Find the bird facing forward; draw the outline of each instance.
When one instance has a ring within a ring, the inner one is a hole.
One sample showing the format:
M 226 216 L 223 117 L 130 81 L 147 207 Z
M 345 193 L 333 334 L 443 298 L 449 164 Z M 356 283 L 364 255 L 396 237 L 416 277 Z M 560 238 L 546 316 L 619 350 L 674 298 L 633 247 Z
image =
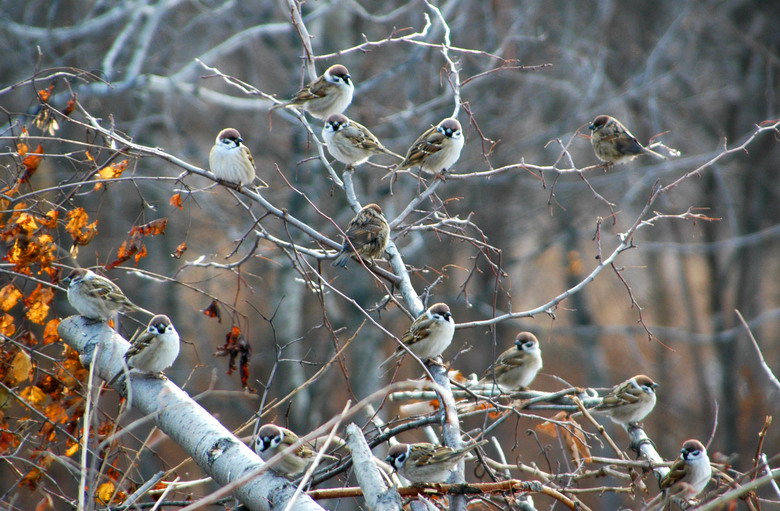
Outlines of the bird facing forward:
M 483 383 L 496 383 L 502 390 L 509 391 L 530 385 L 543 365 L 539 342 L 535 335 L 529 332 L 521 332 L 517 334 L 513 346 L 502 353 L 497 359 L 493 367 L 485 372 Z
M 254 160 L 249 149 L 243 144 L 243 140 L 238 130 L 231 128 L 225 128 L 217 136 L 209 154 L 209 166 L 212 172 L 221 181 L 247 186 L 252 185 L 256 177 L 256 169 Z M 262 186 L 267 186 L 263 181 Z
M 77 310 L 79 314 L 93 320 L 106 321 L 113 318 L 118 312 L 125 312 L 142 310 L 128 299 L 117 285 L 105 278 L 96 274 L 90 270 L 78 268 L 72 271 L 68 277 L 62 280 L 68 285 L 67 294 L 69 303 Z
M 327 119 L 323 127 L 322 136 L 331 155 L 349 168 L 365 162 L 372 156 L 378 154 L 388 154 L 403 161 L 403 157 L 385 148 L 373 134 L 364 126 L 352 120 L 341 114 L 332 114 Z
M 130 340 L 131 345 L 124 356 L 127 366 L 148 373 L 160 373 L 171 366 L 177 358 L 180 348 L 180 337 L 170 319 L 165 315 L 156 315 L 151 320 L 146 329 L 140 330 Z
M 672 465 L 668 473 L 660 482 L 660 488 L 666 492 L 669 489 L 674 485 L 681 482 L 687 483 L 693 488 L 685 492 L 685 498 L 690 499 L 700 494 L 704 489 L 710 480 L 712 473 L 709 459 L 706 448 L 701 442 L 695 439 L 689 439 L 683 443 L 679 456 Z
M 446 118 L 420 135 L 408 151 L 403 162 L 399 165 L 399 169 L 405 169 L 419 167 L 424 171 L 434 174 L 445 173 L 457 161 L 465 142 L 460 123 L 455 118 Z
M 332 266 L 345 268 L 349 259 L 354 253 L 353 247 L 359 256 L 370 261 L 382 256 L 387 246 L 390 232 L 390 228 L 384 216 L 381 208 L 376 204 L 369 204 L 361 209 L 350 222 L 345 233 L 346 239 L 338 256 Z
M 454 320 L 447 304 L 443 303 L 436 303 L 430 307 L 416 319 L 400 341 L 415 355 L 423 361 L 436 357 L 442 354 L 450 344 L 454 336 L 455 326 Z M 388 362 L 405 354 L 406 350 L 399 346 L 395 353 L 383 362 L 380 367 Z
M 299 90 L 289 102 L 275 106 L 274 108 L 285 107 L 300 107 L 314 117 L 323 120 L 327 119 L 330 115 L 342 113 L 351 103 L 354 91 L 354 84 L 347 68 L 342 65 L 332 65 L 319 77 Z
M 604 397 L 601 403 L 590 411 L 607 416 L 614 422 L 623 426 L 643 420 L 653 409 L 656 403 L 656 394 L 655 390 L 659 385 L 645 375 L 636 375 L 611 389 Z
M 389 449 L 386 460 L 399 474 L 414 484 L 431 483 L 443 483 L 447 481 L 452 470 L 458 462 L 469 452 L 488 442 L 484 440 L 458 449 L 454 449 L 425 442 L 410 444 L 399 443 Z
M 588 127 L 592 131 L 591 144 L 598 159 L 609 164 L 621 163 L 629 161 L 644 153 L 660 159 L 665 160 L 664 156 L 641 145 L 635 137 L 616 119 L 607 115 L 598 115 Z
M 286 428 L 272 424 L 266 424 L 261 427 L 254 442 L 254 450 L 264 461 L 268 461 L 275 455 L 298 442 L 299 438 L 296 434 Z M 285 455 L 270 468 L 278 474 L 291 479 L 304 472 L 314 460 L 316 453 L 310 446 L 303 444 L 293 451 Z M 328 461 L 339 461 L 335 457 L 323 454 L 322 459 Z

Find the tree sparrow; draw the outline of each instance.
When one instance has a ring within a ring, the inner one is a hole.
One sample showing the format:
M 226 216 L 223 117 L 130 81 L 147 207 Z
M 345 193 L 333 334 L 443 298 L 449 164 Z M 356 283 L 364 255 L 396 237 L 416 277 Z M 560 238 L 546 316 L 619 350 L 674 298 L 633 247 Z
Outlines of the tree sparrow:
M 488 442 L 484 440 L 458 449 L 453 449 L 449 447 L 436 445 L 424 442 L 411 444 L 400 443 L 391 447 L 388 452 L 386 460 L 399 474 L 414 484 L 431 483 L 443 483 L 449 478 L 451 471 L 459 461 L 469 452 Z
M 327 119 L 323 127 L 322 136 L 327 145 L 330 154 L 349 168 L 365 162 L 374 154 L 388 154 L 403 161 L 403 157 L 385 148 L 373 134 L 365 127 L 341 114 L 331 114 Z
M 668 474 L 660 481 L 660 489 L 665 490 L 680 482 L 688 483 L 692 488 L 686 495 L 686 499 L 692 498 L 700 494 L 704 489 L 710 480 L 712 473 L 710 462 L 705 446 L 697 440 L 693 439 L 689 439 L 682 444 L 681 454 L 672 465 Z
M 415 320 L 408 331 L 402 336 L 401 342 L 422 361 L 439 356 L 450 344 L 454 335 L 455 324 L 448 305 L 444 303 L 436 303 L 430 307 Z M 391 356 L 382 363 L 380 367 L 388 362 L 405 354 L 406 350 L 400 347 Z
M 615 118 L 605 115 L 598 115 L 588 127 L 592 132 L 591 143 L 598 159 L 609 164 L 621 163 L 632 160 L 641 154 L 648 154 L 660 159 L 665 160 L 664 156 L 641 145 L 633 135 Z
M 483 379 L 484 383 L 496 383 L 503 390 L 509 391 L 530 385 L 543 365 L 539 342 L 535 335 L 529 332 L 520 332 L 515 339 L 514 346 L 503 352 L 497 359 L 492 369 L 487 370 Z
M 299 441 L 299 437 L 289 429 L 272 424 L 266 424 L 261 427 L 254 442 L 254 450 L 264 461 L 268 461 L 274 456 Z M 293 451 L 285 455 L 270 468 L 278 474 L 291 479 L 304 472 L 314 460 L 317 453 L 308 445 L 304 444 Z M 336 462 L 338 458 L 323 454 L 322 459 L 327 461 Z
M 350 222 L 345 233 L 347 237 L 339 255 L 332 265 L 344 268 L 353 253 L 352 246 L 360 257 L 369 260 L 379 257 L 384 253 L 389 238 L 390 228 L 384 216 L 381 208 L 376 204 L 369 204 L 361 209 Z
M 118 286 L 109 280 L 96 274 L 90 270 L 78 268 L 72 271 L 68 277 L 62 280 L 68 285 L 67 295 L 69 303 L 77 310 L 79 314 L 93 320 L 106 321 L 113 318 L 117 312 L 137 311 L 142 310 L 126 297 Z
M 256 178 L 256 169 L 254 160 L 249 149 L 245 146 L 238 130 L 231 128 L 225 128 L 217 136 L 209 154 L 209 165 L 212 172 L 221 181 L 238 184 L 242 186 L 251 186 Z M 265 183 L 261 181 L 263 187 L 268 187 Z
M 140 330 L 130 340 L 131 345 L 124 357 L 128 367 L 137 369 L 147 373 L 160 373 L 172 365 L 178 356 L 180 347 L 180 340 L 179 335 L 171 321 L 166 315 L 156 315 L 151 320 L 146 329 Z
M 458 159 L 465 142 L 460 123 L 455 118 L 446 118 L 437 125 L 432 127 L 420 135 L 408 151 L 404 160 L 399 166 L 400 170 L 418 166 L 424 171 L 434 174 L 442 173 L 448 170 Z
M 613 422 L 625 426 L 642 420 L 652 411 L 656 403 L 656 396 L 655 389 L 658 385 L 645 375 L 636 375 L 611 389 L 604 397 L 601 404 L 592 409 L 592 412 L 608 416 Z
M 332 114 L 342 113 L 351 103 L 354 91 L 354 86 L 347 68 L 342 65 L 332 65 L 321 76 L 298 91 L 289 102 L 273 107 L 301 107 L 313 117 L 323 120 Z

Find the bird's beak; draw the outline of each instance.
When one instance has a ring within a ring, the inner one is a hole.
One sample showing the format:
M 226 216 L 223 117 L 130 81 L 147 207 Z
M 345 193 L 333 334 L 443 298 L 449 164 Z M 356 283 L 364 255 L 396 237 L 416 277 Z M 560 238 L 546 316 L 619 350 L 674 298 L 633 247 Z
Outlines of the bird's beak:
M 589 124 L 588 129 L 592 131 L 594 131 L 596 129 L 595 125 L 591 124 Z

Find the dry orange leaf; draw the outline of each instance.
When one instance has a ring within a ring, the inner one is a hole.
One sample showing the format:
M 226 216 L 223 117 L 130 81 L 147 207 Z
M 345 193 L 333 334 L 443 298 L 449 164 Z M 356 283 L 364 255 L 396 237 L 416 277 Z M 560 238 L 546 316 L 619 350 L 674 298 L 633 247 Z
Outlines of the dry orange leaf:
M 22 142 L 18 142 L 20 143 L 17 143 L 17 153 L 19 157 L 23 157 L 28 153 L 29 149 L 28 145 Z
M 7 375 L 9 385 L 14 386 L 30 378 L 30 371 L 32 367 L 31 359 L 28 353 L 22 349 L 17 352 L 12 360 L 10 370 Z
M 16 331 L 16 327 L 14 323 L 14 319 L 10 314 L 4 313 L 0 318 L 0 334 L 1 334 L 7 337 L 12 337 Z
M 73 93 L 71 98 L 67 103 L 65 109 L 62 111 L 63 115 L 68 116 L 75 110 L 77 99 L 77 94 Z
M 217 318 L 221 324 L 221 312 L 218 305 L 217 301 L 214 299 L 206 309 L 202 310 L 203 314 L 211 318 Z
M 169 203 L 173 206 L 181 210 L 183 208 L 181 196 L 179 193 L 175 194 L 169 199 Z
M 12 283 L 7 284 L 7 285 L 0 289 L 0 308 L 4 311 L 8 311 L 16 305 L 23 295 Z
M 39 284 L 36 288 L 24 301 L 27 310 L 25 314 L 28 319 L 34 323 L 43 325 L 45 320 L 48 315 L 50 309 L 50 305 L 54 298 L 54 291 L 50 288 Z
M 164 234 L 167 224 L 167 218 L 161 218 L 142 225 L 132 227 L 128 234 L 131 236 L 138 234 L 145 236 L 155 236 Z
M 111 481 L 107 481 L 98 486 L 97 490 L 95 494 L 95 500 L 98 504 L 103 505 L 108 505 L 113 495 L 116 488 L 115 484 Z
M 56 228 L 56 223 L 59 217 L 59 211 L 53 210 L 49 210 L 45 216 L 46 220 L 40 219 L 41 223 L 44 227 L 51 228 Z
M 183 254 L 187 249 L 188 248 L 186 242 L 181 242 L 183 243 L 179 244 L 172 255 L 173 257 L 177 259 L 181 258 Z
M 122 174 L 127 168 L 130 160 L 126 159 L 116 164 L 108 165 L 97 172 L 96 178 L 103 179 L 115 179 L 121 176 Z M 97 183 L 93 189 L 98 190 L 103 187 L 103 183 Z
M 88 223 L 88 215 L 84 209 L 80 207 L 72 210 L 67 213 L 68 220 L 65 229 L 72 237 L 76 245 L 87 245 L 94 237 L 97 233 L 97 219 L 91 223 Z
M 43 158 L 40 154 L 43 154 L 43 148 L 41 144 L 39 144 L 33 154 L 29 154 L 23 159 L 22 164 L 24 166 L 25 170 L 20 179 L 21 182 L 27 182 L 32 176 L 34 174 Z
M 34 385 L 25 388 L 19 393 L 20 397 L 36 408 L 40 408 L 46 400 L 46 396 L 40 388 Z
M 80 444 L 76 443 L 74 443 L 74 444 L 67 448 L 65 452 L 66 456 L 70 457 L 77 453 L 78 452 L 80 448 Z
M 48 345 L 58 341 L 59 339 L 58 328 L 60 321 L 57 317 L 48 321 L 44 329 L 43 340 L 43 345 Z

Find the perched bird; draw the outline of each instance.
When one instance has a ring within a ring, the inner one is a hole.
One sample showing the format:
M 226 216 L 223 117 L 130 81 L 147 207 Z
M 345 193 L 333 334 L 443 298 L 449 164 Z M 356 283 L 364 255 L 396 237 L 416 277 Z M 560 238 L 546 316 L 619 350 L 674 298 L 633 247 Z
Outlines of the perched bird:
M 399 166 L 400 170 L 419 166 L 422 170 L 435 174 L 442 173 L 448 170 L 458 159 L 465 142 L 460 123 L 455 118 L 446 118 L 420 135 L 408 151 L 404 160 Z
M 376 204 L 369 204 L 361 209 L 350 222 L 345 233 L 347 238 L 344 243 L 339 255 L 332 265 L 339 267 L 346 267 L 348 260 L 353 254 L 352 246 L 360 257 L 369 260 L 379 257 L 384 253 L 389 238 L 390 228 L 384 216 L 381 208 Z
M 686 492 L 686 499 L 692 498 L 700 494 L 704 489 L 710 480 L 712 473 L 709 459 L 706 448 L 700 441 L 693 439 L 689 439 L 683 443 L 680 456 L 675 461 L 670 468 L 670 472 L 660 481 L 660 489 L 665 490 L 672 488 L 676 484 L 681 482 L 690 484 L 692 489 Z
M 513 346 L 502 353 L 497 359 L 493 367 L 485 372 L 483 383 L 496 383 L 503 390 L 513 390 L 530 385 L 543 365 L 539 342 L 535 335 L 529 332 L 521 332 L 517 334 Z
M 105 278 L 96 274 L 90 270 L 78 268 L 72 271 L 68 277 L 62 280 L 68 285 L 67 295 L 69 303 L 77 310 L 79 314 L 93 320 L 106 321 L 113 318 L 118 312 L 125 312 L 142 310 L 128 299 L 117 285 Z
M 642 154 L 648 154 L 660 159 L 665 160 L 664 156 L 641 145 L 633 135 L 615 118 L 605 115 L 598 115 L 588 127 L 592 131 L 591 143 L 598 159 L 609 164 L 622 163 L 633 159 Z
M 226 182 L 238 184 L 242 186 L 251 186 L 256 178 L 256 169 L 254 160 L 249 149 L 245 146 L 238 130 L 231 128 L 225 128 L 217 136 L 209 154 L 209 165 L 211 170 L 218 179 Z M 263 187 L 268 186 L 261 180 Z
M 323 127 L 322 136 L 327 145 L 330 154 L 349 168 L 365 162 L 374 154 L 388 154 L 403 161 L 403 157 L 385 148 L 373 134 L 365 127 L 341 114 L 331 114 L 327 119 Z
M 607 416 L 615 423 L 626 426 L 631 423 L 638 422 L 645 418 L 653 409 L 656 403 L 656 397 L 655 388 L 659 385 L 645 375 L 636 375 L 611 389 L 604 397 L 601 404 L 592 409 L 592 412 Z
M 391 447 L 388 452 L 386 460 L 399 474 L 414 484 L 429 483 L 443 483 L 448 479 L 451 471 L 459 461 L 469 452 L 488 442 L 484 440 L 458 449 L 453 449 L 449 447 L 436 445 L 424 442 L 411 444 L 400 443 Z
M 146 329 L 140 330 L 130 340 L 131 345 L 124 356 L 127 366 L 148 373 L 160 373 L 172 365 L 178 356 L 180 347 L 180 340 L 179 335 L 171 321 L 166 315 L 156 315 L 151 320 Z
M 450 344 L 454 335 L 455 324 L 448 305 L 444 303 L 436 303 L 430 307 L 415 320 L 400 341 L 413 353 L 423 361 L 439 356 Z M 380 366 L 406 353 L 405 349 L 399 347 L 394 354 L 384 361 Z
M 298 91 L 289 102 L 275 106 L 274 108 L 285 107 L 301 107 L 313 117 L 323 120 L 334 114 L 342 113 L 351 103 L 354 91 L 354 85 L 348 70 L 344 65 L 332 65 L 321 76 Z
M 298 442 L 299 438 L 296 434 L 286 428 L 272 424 L 266 424 L 260 428 L 254 443 L 254 451 L 266 462 L 280 452 Z M 295 450 L 285 455 L 271 467 L 276 473 L 288 478 L 292 478 L 304 472 L 314 460 L 316 453 L 310 446 L 303 444 Z M 339 461 L 335 457 L 323 454 L 322 459 L 328 461 Z

